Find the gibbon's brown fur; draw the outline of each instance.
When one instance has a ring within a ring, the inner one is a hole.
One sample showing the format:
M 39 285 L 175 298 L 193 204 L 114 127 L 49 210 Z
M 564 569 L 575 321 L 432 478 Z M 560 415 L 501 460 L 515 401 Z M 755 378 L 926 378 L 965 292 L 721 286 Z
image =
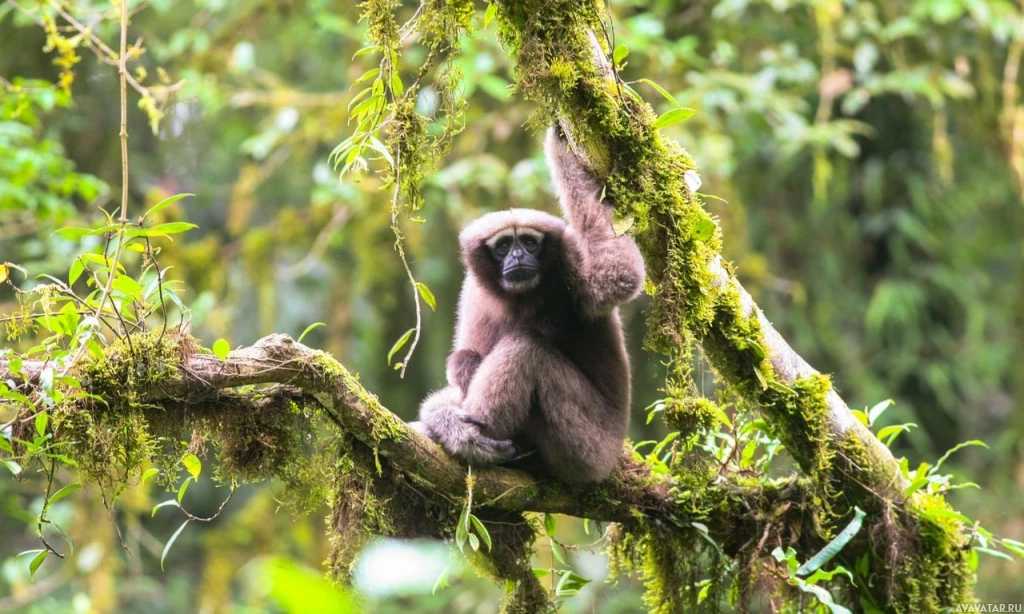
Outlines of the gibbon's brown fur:
M 447 359 L 448 386 L 426 397 L 419 410 L 421 422 L 414 425 L 453 454 L 473 463 L 492 463 L 510 460 L 516 453 L 536 449 L 547 469 L 566 482 L 593 482 L 605 478 L 616 465 L 629 422 L 630 372 L 617 306 L 638 296 L 645 276 L 642 258 L 634 241 L 628 236 L 616 237 L 611 226 L 612 208 L 600 203 L 601 188 L 582 165 L 557 128 L 550 129 L 544 146 L 565 220 L 540 211 L 519 208 L 487 214 L 468 225 L 459 236 L 462 257 L 467 270 L 460 297 L 453 353 Z M 533 260 L 528 274 L 518 270 L 520 257 Z

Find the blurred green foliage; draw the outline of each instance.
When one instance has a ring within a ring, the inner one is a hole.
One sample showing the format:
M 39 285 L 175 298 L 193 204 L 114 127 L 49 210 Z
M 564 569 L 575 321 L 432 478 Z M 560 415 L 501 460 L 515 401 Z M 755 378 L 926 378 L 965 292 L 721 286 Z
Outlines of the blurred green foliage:
M 1024 538 L 1024 497 L 1024 465 L 1020 441 L 1024 432 L 1024 205 L 1024 106 L 1019 95 L 1024 26 L 1021 7 L 1000 0 L 618 1 L 612 3 L 625 80 L 650 78 L 696 115 L 668 129 L 698 160 L 710 210 L 722 220 L 726 253 L 761 306 L 798 351 L 827 373 L 854 407 L 896 399 L 884 421 L 922 426 L 897 442 L 913 458 L 934 458 L 959 440 L 981 438 L 992 447 L 963 452 L 961 475 L 986 487 L 961 493 L 956 505 L 1002 535 Z M 461 225 L 486 210 L 513 206 L 554 207 L 536 135 L 522 128 L 530 109 L 509 95 L 509 63 L 492 35 L 466 41 L 460 63 L 468 105 L 463 133 L 423 188 L 422 219 L 403 227 L 411 267 L 437 298 L 437 311 L 426 313 L 423 338 L 403 380 L 386 362 L 387 349 L 412 325 L 413 296 L 393 247 L 388 195 L 372 171 L 357 182 L 340 182 L 327 158 L 349 133 L 350 85 L 373 61 L 355 55 L 365 42 L 355 3 L 321 0 L 299 3 L 152 0 L 133 4 L 132 33 L 142 40 L 130 107 L 130 212 L 134 217 L 172 193 L 195 193 L 161 212 L 156 222 L 188 220 L 200 228 L 165 247 L 161 260 L 184 285 L 193 333 L 209 343 L 222 337 L 239 346 L 270 332 L 299 333 L 318 320 L 305 342 L 331 351 L 392 409 L 411 418 L 422 395 L 442 382 L 461 270 L 454 237 Z M 150 514 L 154 496 L 139 488 L 119 501 L 120 535 L 97 499 L 64 499 L 51 510 L 78 542 L 72 562 L 46 561 L 32 585 L 25 562 L 8 558 L 0 569 L 0 611 L 293 611 L 286 587 L 300 585 L 310 600 L 324 594 L 315 570 L 326 554 L 318 519 L 275 514 L 274 485 L 242 488 L 221 521 L 183 533 L 160 573 L 159 553 L 178 523 Z M 87 225 L 119 206 L 120 163 L 116 69 L 82 45 L 71 82 L 65 69 L 73 54 L 44 26 L 36 2 L 0 3 L 0 259 L 62 278 L 79 244 L 52 234 L 60 225 Z M 499 593 L 452 561 L 450 587 L 431 596 L 430 585 L 367 597 L 377 611 L 490 611 Z M 39 475 L 0 481 L 4 557 L 32 546 Z M 625 310 L 635 368 L 636 440 L 665 435 L 657 424 L 645 425 L 641 409 L 657 398 L 662 366 L 639 350 L 642 304 Z M 1023 601 L 1024 574 L 1008 562 L 993 560 L 979 569 L 982 601 Z M 639 599 L 625 580 L 615 588 L 592 582 L 568 608 L 632 611 Z M 116 4 L 56 2 L 109 46 L 116 46 Z M 207 481 L 191 486 L 198 513 L 215 511 L 224 496 Z M 600 579 L 603 560 L 581 551 L 574 561 Z M 0 285 L 0 315 L 17 311 L 15 293 Z M 459 557 L 427 545 L 419 556 Z M 714 379 L 701 368 L 698 382 L 710 391 Z M 566 541 L 590 541 L 575 525 Z M 636 82 L 650 101 L 662 97 Z

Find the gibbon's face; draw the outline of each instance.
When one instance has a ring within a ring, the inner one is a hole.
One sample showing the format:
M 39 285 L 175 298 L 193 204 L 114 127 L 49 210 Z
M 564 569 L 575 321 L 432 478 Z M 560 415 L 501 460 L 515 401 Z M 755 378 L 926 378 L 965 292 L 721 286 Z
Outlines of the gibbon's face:
M 512 293 L 523 293 L 535 288 L 540 284 L 542 274 L 541 257 L 544 245 L 544 234 L 532 228 L 524 227 L 511 227 L 498 232 L 486 241 L 486 245 L 497 266 L 500 276 L 500 285 L 506 291 Z

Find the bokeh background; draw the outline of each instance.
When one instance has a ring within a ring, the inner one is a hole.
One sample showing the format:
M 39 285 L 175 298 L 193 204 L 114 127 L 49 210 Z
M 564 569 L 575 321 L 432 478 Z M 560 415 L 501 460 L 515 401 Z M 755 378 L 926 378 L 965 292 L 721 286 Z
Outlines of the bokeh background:
M 629 48 L 624 80 L 653 79 L 697 114 L 667 130 L 691 152 L 699 165 L 708 207 L 722 223 L 726 255 L 753 296 L 796 349 L 833 380 L 853 408 L 895 399 L 882 423 L 913 422 L 920 426 L 893 444 L 896 454 L 931 462 L 960 440 L 983 439 L 990 449 L 970 448 L 953 458 L 957 477 L 982 486 L 953 494 L 953 504 L 1001 536 L 1024 540 L 1024 201 L 1024 105 L 1020 94 L 1024 25 L 1021 5 L 1001 0 L 699 0 L 694 2 L 614 0 L 614 38 Z M 388 193 L 372 170 L 358 182 L 340 182 L 327 156 L 348 134 L 349 85 L 372 65 L 352 55 L 364 45 L 358 6 L 347 0 L 152 0 L 132 4 L 131 38 L 142 37 L 147 83 L 184 83 L 169 100 L 154 101 L 164 115 L 155 133 L 146 114 L 129 102 L 132 213 L 180 191 L 195 194 L 163 212 L 164 221 L 189 220 L 200 228 L 165 245 L 162 259 L 191 309 L 191 332 L 208 344 L 221 336 L 240 346 L 271 332 L 298 333 L 320 320 L 305 342 L 332 352 L 395 412 L 410 419 L 423 395 L 442 383 L 461 271 L 454 237 L 463 224 L 486 211 L 513 206 L 556 210 L 537 134 L 523 127 L 531 108 L 509 92 L 510 67 L 491 27 L 464 45 L 465 128 L 424 187 L 424 208 L 404 226 L 411 266 L 437 297 L 437 311 L 425 314 L 424 336 L 403 380 L 386 362 L 389 347 L 415 322 L 412 295 L 393 244 Z M 76 554 L 65 562 L 49 559 L 31 584 L 21 550 L 34 547 L 34 511 L 41 503 L 36 475 L 0 481 L 0 612 L 249 612 L 289 609 L 289 595 L 303 594 L 307 608 L 328 590 L 319 571 L 327 551 L 322 512 L 298 518 L 279 507 L 276 484 L 246 486 L 215 524 L 189 527 L 160 569 L 159 553 L 181 519 L 149 510 L 167 494 L 137 487 L 110 513 L 94 493 L 64 500 L 51 513 L 76 539 Z M 116 70 L 83 48 L 69 99 L 42 87 L 28 96 L 14 91 L 18 79 L 60 79 L 44 30 L 27 16 L 35 2 L 0 3 L 0 259 L 61 277 L 80 245 L 51 234 L 60 226 L 92 224 L 119 205 L 118 84 Z M 495 612 L 500 591 L 475 576 L 443 543 L 371 545 L 356 578 L 371 611 Z M 659 398 L 660 362 L 643 352 L 643 299 L 624 309 L 634 364 L 634 441 L 663 435 L 663 426 L 645 424 L 644 406 Z M 1024 566 L 987 557 L 979 569 L 978 597 L 987 602 L 1024 602 Z M 624 577 L 615 586 L 597 582 L 565 604 L 565 611 L 638 612 L 639 585 Z M 61 1 L 112 46 L 117 39 L 110 3 Z M 580 575 L 600 580 L 606 572 L 599 544 L 569 553 Z M 188 492 L 195 513 L 213 512 L 227 491 L 203 479 Z M 585 545 L 596 539 L 564 518 L 558 528 L 565 541 Z M 16 310 L 15 293 L 0 285 L 0 313 Z M 450 587 L 431 593 L 436 579 L 447 568 Z M 654 90 L 636 85 L 658 109 L 664 101 Z M 538 558 L 552 557 L 542 538 Z

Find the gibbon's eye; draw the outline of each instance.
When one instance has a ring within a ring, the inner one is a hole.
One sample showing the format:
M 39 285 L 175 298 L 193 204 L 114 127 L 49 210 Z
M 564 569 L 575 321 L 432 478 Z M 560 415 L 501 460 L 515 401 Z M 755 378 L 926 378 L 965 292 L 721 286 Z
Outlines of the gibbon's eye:
M 503 258 L 509 253 L 514 239 L 510 236 L 505 236 L 498 240 L 495 244 L 493 249 L 495 254 L 500 257 Z
M 520 241 L 524 248 L 531 254 L 536 252 L 539 247 L 539 243 L 536 237 L 528 234 L 520 236 Z

